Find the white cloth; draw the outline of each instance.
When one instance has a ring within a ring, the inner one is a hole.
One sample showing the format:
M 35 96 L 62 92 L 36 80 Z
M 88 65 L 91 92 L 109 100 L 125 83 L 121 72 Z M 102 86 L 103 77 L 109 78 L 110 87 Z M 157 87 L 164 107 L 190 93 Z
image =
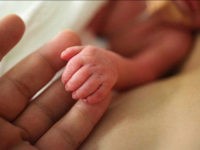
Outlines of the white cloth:
M 24 21 L 26 25 L 26 31 L 22 39 L 2 61 L 1 64 L 1 71 L 0 69 L 1 74 L 5 72 L 20 60 L 35 50 L 46 42 L 52 38 L 59 32 L 65 29 L 71 29 L 81 34 L 85 26 L 93 16 L 100 7 L 106 3 L 106 0 L 96 1 L 88 1 L 84 0 L 76 1 L 73 0 L 69 1 L 0 1 L 0 18 L 8 14 L 14 13 L 19 15 Z M 86 39 L 91 39 L 90 35 L 89 38 Z M 84 34 L 87 35 L 89 34 Z

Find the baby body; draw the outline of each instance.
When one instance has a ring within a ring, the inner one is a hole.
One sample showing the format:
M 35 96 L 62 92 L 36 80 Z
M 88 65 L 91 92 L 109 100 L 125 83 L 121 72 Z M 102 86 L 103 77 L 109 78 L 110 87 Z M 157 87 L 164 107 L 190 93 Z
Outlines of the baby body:
M 127 24 L 128 18 L 122 22 L 122 18 L 118 17 L 119 11 L 124 12 L 128 9 L 124 7 L 131 4 L 129 3 L 135 3 L 133 7 L 141 8 L 141 12 L 144 8 L 142 2 L 128 2 L 116 2 L 115 6 L 110 13 L 108 7 L 103 9 L 104 13 L 106 8 L 112 19 L 107 18 L 107 22 L 102 25 L 100 25 L 102 21 L 101 13 L 95 17 L 89 27 L 95 33 L 107 38 L 111 50 L 108 50 L 94 46 L 77 46 L 71 47 L 62 52 L 61 58 L 67 61 L 67 64 L 62 76 L 62 80 L 66 90 L 72 92 L 72 98 L 86 101 L 91 104 L 99 102 L 105 99 L 113 89 L 116 90 L 124 90 L 146 83 L 150 82 L 164 75 L 168 71 L 184 60 L 190 51 L 192 43 L 192 35 L 193 27 L 186 27 L 175 24 L 160 21 L 157 17 L 153 17 L 142 22 L 139 22 L 131 26 L 123 26 L 123 24 Z M 132 53 L 131 51 L 136 49 L 141 51 Z

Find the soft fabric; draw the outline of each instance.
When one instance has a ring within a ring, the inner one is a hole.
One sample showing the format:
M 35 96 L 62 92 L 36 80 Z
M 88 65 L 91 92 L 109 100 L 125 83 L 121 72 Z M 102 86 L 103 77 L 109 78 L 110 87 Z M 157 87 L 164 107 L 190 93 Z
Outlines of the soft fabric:
M 200 118 L 199 120 L 200 112 L 200 65 L 199 56 L 200 50 L 200 36 L 199 36 L 192 54 L 186 62 L 181 72 L 173 77 L 154 82 L 137 88 L 124 93 L 119 96 L 114 98 L 112 105 L 99 124 L 85 142 L 81 150 L 123 150 L 121 149 L 130 150 L 200 150 Z
M 81 0 L 77 1 L 0 1 L 0 18 L 8 14 L 14 13 L 19 15 L 25 22 L 26 26 L 26 30 L 25 34 L 23 38 L 13 50 L 3 59 L 0 72 L 3 73 L 10 68 L 20 60 L 38 48 L 46 42 L 52 38 L 58 33 L 66 29 L 70 29 L 76 31 L 79 35 L 83 36 L 83 39 L 92 40 L 94 43 L 94 39 L 90 33 L 84 31 L 84 28 L 99 8 L 107 2 L 105 1 L 94 1 Z

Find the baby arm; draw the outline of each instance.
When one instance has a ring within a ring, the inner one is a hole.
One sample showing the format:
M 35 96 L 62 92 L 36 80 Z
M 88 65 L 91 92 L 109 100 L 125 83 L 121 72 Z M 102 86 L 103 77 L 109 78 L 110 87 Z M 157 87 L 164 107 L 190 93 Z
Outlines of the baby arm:
M 168 28 L 170 29 L 164 29 L 162 33 L 160 38 L 154 42 L 144 50 L 138 55 L 134 57 L 130 58 L 126 58 L 119 55 L 113 52 L 91 46 L 80 46 L 72 47 L 67 49 L 61 54 L 61 58 L 68 61 L 66 67 L 62 76 L 62 81 L 65 85 L 66 91 L 72 91 L 72 97 L 75 99 L 83 99 L 90 103 L 96 103 L 104 99 L 112 89 L 113 87 L 118 90 L 122 90 L 126 89 L 152 81 L 161 76 L 184 59 L 190 49 L 191 43 L 191 38 L 190 34 L 186 31 L 181 31 L 174 29 Z
M 151 44 L 144 49 L 137 55 L 133 57 L 130 59 L 121 59 L 120 63 L 118 64 L 119 66 L 119 70 L 118 81 L 115 86 L 115 88 L 120 89 L 126 89 L 152 81 L 162 76 L 168 71 L 181 63 L 188 55 L 191 50 L 192 46 L 192 42 L 193 40 L 190 31 L 174 28 L 169 27 L 165 27 L 158 32 L 160 33 L 154 33 L 157 34 L 157 38 L 153 39 L 152 40 Z
M 118 76 L 117 69 L 117 65 L 115 62 L 113 55 L 115 55 L 114 53 L 109 51 L 91 46 L 75 46 L 65 50 L 61 55 L 61 58 L 68 61 L 68 62 L 62 76 L 62 81 L 65 85 L 65 89 L 72 92 L 72 97 L 75 99 L 81 99 L 86 101 L 90 103 L 96 103 L 100 101 L 106 97 L 110 92 L 112 88 L 115 84 L 117 80 Z

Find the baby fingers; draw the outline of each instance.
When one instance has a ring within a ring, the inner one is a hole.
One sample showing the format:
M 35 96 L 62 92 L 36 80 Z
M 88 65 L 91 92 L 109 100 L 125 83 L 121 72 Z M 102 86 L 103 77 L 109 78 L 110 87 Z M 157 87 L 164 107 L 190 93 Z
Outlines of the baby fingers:
M 102 81 L 101 77 L 100 77 L 96 75 L 92 75 L 92 76 L 88 78 L 88 79 L 82 86 L 72 93 L 72 97 L 75 99 L 85 99 L 92 94 L 94 94 L 102 84 Z
M 73 75 L 75 73 L 81 68 L 83 64 L 81 60 L 82 59 L 77 58 L 79 57 L 75 57 L 73 58 L 68 62 L 64 71 L 62 75 L 61 81 L 62 79 L 63 84 L 66 84 L 70 79 Z
M 60 58 L 61 56 L 61 59 L 69 61 L 67 60 L 69 60 L 74 56 L 78 54 L 84 47 L 85 46 L 72 46 L 74 47 L 70 47 L 68 48 L 62 52 Z
M 86 66 L 83 66 L 75 73 L 73 75 L 66 84 L 65 87 L 66 90 L 69 91 L 74 91 L 78 89 L 83 83 L 87 81 L 87 80 L 91 75 L 92 74 L 90 70 L 88 69 L 88 65 L 84 65 Z
M 99 102 L 105 99 L 108 95 L 110 91 L 106 84 L 101 84 L 95 92 L 90 95 L 86 98 L 84 100 L 89 103 L 92 104 L 98 103 Z

